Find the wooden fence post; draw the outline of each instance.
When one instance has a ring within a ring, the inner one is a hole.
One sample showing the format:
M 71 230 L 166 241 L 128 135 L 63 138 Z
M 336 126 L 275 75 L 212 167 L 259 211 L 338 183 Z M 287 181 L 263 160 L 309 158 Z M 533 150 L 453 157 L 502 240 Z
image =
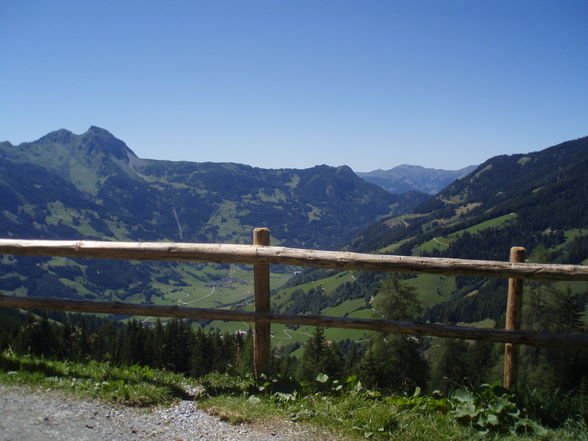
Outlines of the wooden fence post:
M 270 351 L 270 322 L 265 322 L 255 321 L 253 338 L 254 348 L 254 374 L 257 379 L 263 373 L 269 373 Z M 255 312 L 270 312 L 270 289 L 269 264 L 254 264 L 254 280 Z M 253 245 L 265 246 L 270 245 L 270 232 L 268 228 L 257 228 L 253 230 Z
M 508 278 L 508 293 L 505 330 L 519 330 L 521 325 L 522 309 L 523 283 L 523 279 L 513 278 Z M 503 386 L 509 390 L 516 386 L 519 368 L 519 345 L 511 343 L 506 343 L 505 346 L 503 380 Z M 510 251 L 510 263 L 520 263 L 524 262 L 526 255 L 526 249 L 522 247 L 512 247 Z

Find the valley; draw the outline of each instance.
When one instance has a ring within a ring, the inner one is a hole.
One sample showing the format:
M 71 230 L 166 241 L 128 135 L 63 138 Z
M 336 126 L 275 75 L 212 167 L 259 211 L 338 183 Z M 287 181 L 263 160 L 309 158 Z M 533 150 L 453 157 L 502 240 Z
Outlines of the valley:
M 359 178 L 347 167 L 318 166 L 310 169 L 259 169 L 240 164 L 173 162 L 138 158 L 125 144 L 103 129 L 93 127 L 80 136 L 61 129 L 29 144 L 0 143 L 0 233 L 3 237 L 140 241 L 173 241 L 249 243 L 253 227 L 269 226 L 273 244 L 314 249 L 345 249 L 362 252 L 500 260 L 506 260 L 511 245 L 527 246 L 531 261 L 587 264 L 588 206 L 582 195 L 587 193 L 588 137 L 533 153 L 492 158 L 479 166 L 458 171 L 464 176 L 431 196 L 413 190 L 395 195 Z M 11 295 L 48 296 L 214 308 L 251 309 L 253 274 L 248 266 L 49 258 L 1 257 L 0 290 Z M 271 267 L 272 309 L 278 312 L 368 318 L 373 316 L 373 302 L 381 296 L 381 275 L 281 267 Z M 407 276 L 403 282 L 416 293 L 423 319 L 451 323 L 501 322 L 505 292 L 502 282 L 426 275 Z M 292 328 L 272 325 L 274 348 L 297 356 L 312 330 L 308 327 Z M 325 338 L 335 341 L 367 339 L 365 332 L 328 329 Z M 200 325 L 225 332 L 246 331 L 250 325 L 212 321 Z M 571 288 L 586 311 L 588 285 L 576 284 Z M 433 174 L 422 177 L 424 184 L 449 176 L 431 168 Z M 424 173 L 428 169 L 403 167 L 405 180 L 407 169 Z

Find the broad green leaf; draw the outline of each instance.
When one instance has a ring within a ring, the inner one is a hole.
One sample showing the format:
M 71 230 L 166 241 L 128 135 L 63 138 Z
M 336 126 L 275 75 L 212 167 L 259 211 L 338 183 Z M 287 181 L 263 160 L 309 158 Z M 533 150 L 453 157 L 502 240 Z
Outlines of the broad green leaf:
M 317 381 L 321 383 L 325 383 L 328 381 L 329 377 L 329 376 L 323 373 L 319 373 L 316 378 L 316 382 Z

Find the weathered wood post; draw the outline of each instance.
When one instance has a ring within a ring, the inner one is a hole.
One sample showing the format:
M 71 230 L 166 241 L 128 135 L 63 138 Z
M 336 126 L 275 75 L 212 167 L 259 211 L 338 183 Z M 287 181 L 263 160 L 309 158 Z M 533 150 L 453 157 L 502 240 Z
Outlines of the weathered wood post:
M 270 322 L 265 322 L 256 320 L 254 324 L 254 333 L 253 337 L 254 349 L 254 373 L 255 377 L 259 377 L 263 373 L 269 372 L 270 352 Z M 254 280 L 255 312 L 270 312 L 270 289 L 269 264 L 262 264 L 256 263 L 254 266 Z M 270 232 L 268 228 L 257 228 L 253 230 L 253 245 L 265 246 L 270 245 Z
M 508 278 L 508 293 L 505 330 L 519 330 L 521 325 L 522 309 L 523 283 L 523 279 L 513 278 Z M 509 390 L 516 386 L 519 367 L 519 345 L 511 343 L 506 343 L 505 346 L 503 380 L 503 386 Z M 510 263 L 520 263 L 524 262 L 526 255 L 526 249 L 522 247 L 512 247 L 510 251 Z

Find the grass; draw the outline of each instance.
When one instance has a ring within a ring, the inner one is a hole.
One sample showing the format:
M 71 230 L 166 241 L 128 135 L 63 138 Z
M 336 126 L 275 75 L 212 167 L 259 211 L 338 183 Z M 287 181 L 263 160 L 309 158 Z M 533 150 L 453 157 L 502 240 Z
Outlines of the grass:
M 419 274 L 414 277 L 410 278 L 405 281 L 406 285 L 415 289 L 421 306 L 425 309 L 443 301 L 449 300 L 456 289 L 456 277 L 441 276 L 433 274 Z
M 50 360 L 40 357 L 24 356 L 5 351 L 0 356 L 0 384 L 24 385 L 64 391 L 86 398 L 97 398 L 103 401 L 123 405 L 144 407 L 162 404 L 170 404 L 174 401 L 187 397 L 184 387 L 188 380 L 180 375 L 143 366 L 118 367 L 106 362 L 91 361 L 83 363 Z
M 511 213 L 505 215 L 494 218 L 480 223 L 460 231 L 453 234 L 449 237 L 461 234 L 465 232 L 472 234 L 491 228 L 498 228 L 506 224 L 515 220 L 517 216 L 515 213 Z
M 303 392 L 306 386 L 283 380 L 269 380 L 257 384 L 250 378 L 239 380 L 226 375 L 212 374 L 203 379 L 205 395 L 198 405 L 203 409 L 225 417 L 228 421 L 256 421 L 267 419 L 289 419 L 295 422 L 313 425 L 334 436 L 338 440 L 406 440 L 410 441 L 429 440 L 479 440 L 492 439 L 497 441 L 546 440 L 588 440 L 588 433 L 585 423 L 571 422 L 561 429 L 547 429 L 531 424 L 517 434 L 510 433 L 518 417 L 512 423 L 508 418 L 502 423 L 499 430 L 482 430 L 473 423 L 460 422 L 457 410 L 458 400 L 419 395 L 409 396 L 384 396 L 376 392 L 363 389 L 358 382 L 343 384 L 327 380 L 326 387 Z M 497 407 L 486 407 L 486 412 Z M 494 402 L 501 398 L 496 394 Z
M 481 231 L 492 228 L 499 228 L 510 222 L 514 221 L 516 218 L 516 214 L 512 213 L 494 218 L 455 232 L 448 235 L 449 236 L 437 237 L 432 239 L 414 248 L 413 252 L 418 255 L 429 255 L 434 250 L 443 250 L 447 249 L 449 245 L 465 233 L 474 234 L 478 233 Z
M 323 288 L 327 296 L 332 295 L 336 288 L 346 282 L 349 282 L 353 280 L 353 274 L 349 271 L 341 271 L 331 276 L 321 279 L 309 282 L 292 287 L 279 289 L 276 293 L 272 295 L 272 300 L 275 305 L 279 305 L 287 303 L 291 298 L 292 293 L 298 290 L 301 290 L 307 292 L 311 289 Z M 274 288 L 274 284 L 272 282 L 272 288 Z
M 328 307 L 322 310 L 321 313 L 322 315 L 344 317 L 350 313 L 366 307 L 366 302 L 364 298 L 355 299 L 347 300 L 333 307 Z
M 325 338 L 329 340 L 336 341 L 341 341 L 345 339 L 349 339 L 353 341 L 363 341 L 369 338 L 370 331 L 339 328 L 328 328 L 325 332 Z
M 434 415 L 420 412 L 393 409 L 384 402 L 370 401 L 359 397 L 328 397 L 317 394 L 290 404 L 277 404 L 271 400 L 265 399 L 257 401 L 242 397 L 228 396 L 219 396 L 206 398 L 198 406 L 204 410 L 226 416 L 229 421 L 253 421 L 266 418 L 275 419 L 287 419 L 320 427 L 334 435 L 336 440 L 352 440 L 371 439 L 378 440 L 391 439 L 408 440 L 461 440 L 484 439 L 474 431 L 460 425 L 445 415 L 438 414 Z
M 251 378 L 212 373 L 198 380 L 203 390 L 196 403 L 198 407 L 219 418 L 233 424 L 270 423 L 289 421 L 313 427 L 318 439 L 355 440 L 365 439 L 374 440 L 400 439 L 404 441 L 436 440 L 441 441 L 458 440 L 535 441 L 556 439 L 560 441 L 588 440 L 588 431 L 584 423 L 572 422 L 557 430 L 546 429 L 534 434 L 494 434 L 482 433 L 472 425 L 460 423 L 454 413 L 447 411 L 446 400 L 425 396 L 385 396 L 365 389 L 354 379 L 343 384 L 328 380 L 310 390 L 307 385 L 285 380 L 264 380 L 256 382 Z M 143 406 L 168 405 L 179 399 L 186 399 L 185 385 L 197 382 L 181 375 L 139 366 L 117 367 L 105 362 L 90 361 L 86 363 L 56 361 L 38 357 L 16 355 L 8 350 L 0 354 L 0 383 L 22 385 L 62 391 L 85 398 L 95 398 L 119 405 Z

